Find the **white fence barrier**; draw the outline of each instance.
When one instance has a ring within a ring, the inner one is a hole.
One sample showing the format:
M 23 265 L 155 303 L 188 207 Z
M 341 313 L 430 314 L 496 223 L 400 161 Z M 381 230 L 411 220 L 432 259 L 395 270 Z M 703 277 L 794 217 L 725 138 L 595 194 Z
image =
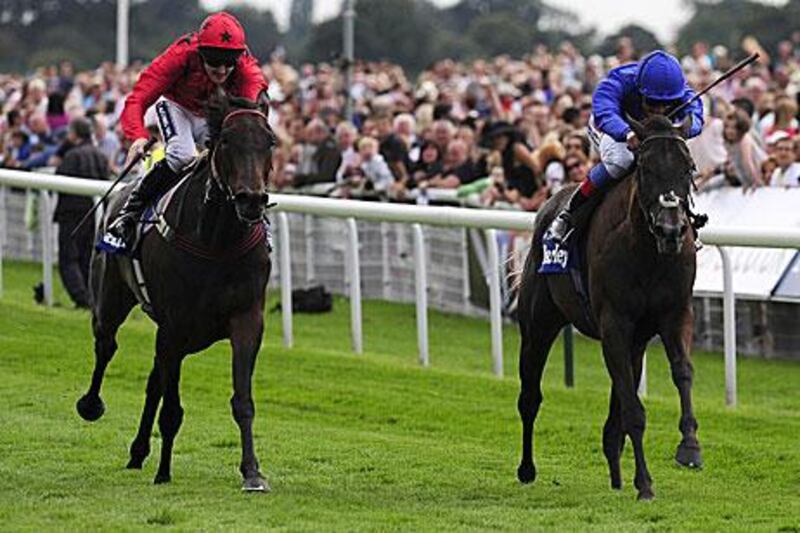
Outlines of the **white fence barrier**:
M 502 376 L 503 370 L 501 301 L 500 292 L 499 254 L 495 230 L 530 230 L 533 226 L 534 216 L 523 212 L 393 204 L 275 194 L 271 198 L 277 203 L 282 306 L 283 310 L 283 341 L 286 346 L 292 346 L 290 250 L 288 223 L 285 211 L 346 219 L 348 233 L 347 274 L 351 303 L 351 328 L 353 351 L 360 354 L 363 350 L 361 326 L 360 267 L 358 249 L 357 219 L 424 225 L 477 228 L 486 230 L 489 266 L 487 283 L 490 291 L 490 312 L 493 370 L 497 376 Z M 724 246 L 741 246 L 787 248 L 800 248 L 800 229 L 791 228 L 717 227 L 712 225 L 701 232 L 704 243 L 719 247 L 724 273 L 724 306 L 726 390 L 726 403 L 736 405 L 736 360 L 734 303 L 735 299 L 730 266 Z M 14 187 L 92 196 L 102 195 L 111 183 L 2 169 L 0 173 L 0 187 Z M 420 228 L 413 226 L 415 234 L 417 317 L 420 361 L 426 365 L 429 360 L 427 337 L 427 307 L 423 298 L 427 284 L 427 272 L 418 265 L 424 261 L 425 247 Z M 42 236 L 46 243 L 43 247 L 46 289 L 44 293 L 52 298 L 52 232 L 50 224 L 52 207 L 47 194 L 42 195 Z M 5 191 L 0 193 L 0 209 L 1 239 L 5 232 Z M 2 246 L 0 246 L 0 275 L 2 271 Z

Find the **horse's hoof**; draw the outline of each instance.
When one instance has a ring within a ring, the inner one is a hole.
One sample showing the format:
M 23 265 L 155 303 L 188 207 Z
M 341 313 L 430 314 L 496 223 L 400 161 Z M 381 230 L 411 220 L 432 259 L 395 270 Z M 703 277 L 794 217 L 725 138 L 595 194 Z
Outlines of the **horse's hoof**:
M 132 469 L 141 470 L 143 465 L 144 458 L 134 458 L 132 457 L 129 461 L 126 466 L 126 469 Z
M 678 464 L 685 467 L 695 469 L 701 469 L 703 465 L 702 455 L 699 446 L 691 446 L 682 444 L 678 446 L 675 457 Z
M 646 489 L 640 490 L 637 497 L 637 500 L 642 501 L 649 501 L 653 500 L 655 496 L 652 490 L 653 489 L 648 488 Z
M 270 492 L 271 489 L 269 485 L 266 480 L 259 476 L 248 478 L 243 481 L 242 488 L 242 492 Z
M 158 485 L 159 484 L 163 484 L 171 482 L 171 478 L 170 474 L 165 474 L 157 473 L 157 474 L 154 479 L 154 484 Z
M 622 488 L 622 482 L 620 479 L 616 479 L 612 478 L 610 484 L 611 488 L 614 490 L 621 490 Z
M 81 397 L 76 404 L 76 408 L 80 416 L 87 421 L 95 421 L 102 417 L 105 411 L 105 406 L 102 400 L 99 396 L 91 396 L 87 394 Z
M 534 481 L 536 476 L 536 470 L 534 464 L 520 464 L 517 471 L 517 477 L 520 482 L 525 484 L 530 483 Z

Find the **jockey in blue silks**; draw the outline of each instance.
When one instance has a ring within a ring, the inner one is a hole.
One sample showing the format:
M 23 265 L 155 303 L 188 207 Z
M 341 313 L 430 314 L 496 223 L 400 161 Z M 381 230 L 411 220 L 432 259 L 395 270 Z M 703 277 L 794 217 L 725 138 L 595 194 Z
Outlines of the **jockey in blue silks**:
M 676 58 L 661 50 L 655 50 L 637 63 L 628 64 L 612 69 L 598 85 L 593 95 L 593 112 L 588 131 L 590 139 L 600 155 L 601 161 L 590 170 L 587 177 L 573 193 L 566 205 L 548 228 L 548 236 L 557 242 L 563 242 L 572 230 L 571 218 L 575 211 L 608 183 L 626 175 L 634 164 L 634 153 L 641 142 L 625 120 L 625 113 L 639 121 L 652 114 L 666 115 L 674 108 L 692 98 L 695 94 L 686 81 L 679 63 Z M 703 111 L 702 102 L 698 99 L 672 119 L 680 122 L 690 113 L 692 120 L 689 138 L 699 135 L 703 126 Z

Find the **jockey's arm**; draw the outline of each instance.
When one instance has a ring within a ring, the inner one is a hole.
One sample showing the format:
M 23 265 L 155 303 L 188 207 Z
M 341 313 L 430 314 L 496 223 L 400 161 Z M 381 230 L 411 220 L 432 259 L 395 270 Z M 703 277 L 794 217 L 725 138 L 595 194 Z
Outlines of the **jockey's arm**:
M 182 73 L 188 56 L 189 44 L 182 38 L 177 41 L 151 63 L 141 74 L 132 91 L 127 97 L 121 117 L 122 128 L 126 137 L 131 140 L 144 139 L 148 138 L 149 134 L 144 124 L 144 115 L 146 111 L 159 97 L 163 95 Z
M 702 98 L 698 98 L 685 110 L 681 112 L 677 118 L 679 122 L 684 119 L 687 115 L 692 115 L 692 122 L 690 131 L 687 138 L 695 137 L 701 133 L 704 123 Z M 695 96 L 695 92 L 687 83 L 685 86 L 684 92 L 682 100 L 685 102 L 688 101 Z
M 623 117 L 622 103 L 625 93 L 625 81 L 618 71 L 611 71 L 608 76 L 599 83 L 593 95 L 592 106 L 596 127 L 619 142 L 625 142 L 627 134 L 632 130 Z
M 268 88 L 268 84 L 266 79 L 257 60 L 247 51 L 240 56 L 237 68 L 239 69 L 241 77 L 241 87 L 239 96 L 261 103 L 261 98 L 263 92 L 265 95 Z

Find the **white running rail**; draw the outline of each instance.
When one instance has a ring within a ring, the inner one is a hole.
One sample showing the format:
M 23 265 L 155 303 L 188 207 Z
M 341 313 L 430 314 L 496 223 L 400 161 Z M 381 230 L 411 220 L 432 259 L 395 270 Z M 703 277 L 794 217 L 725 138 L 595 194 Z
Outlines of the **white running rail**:
M 502 327 L 498 247 L 495 230 L 531 230 L 535 216 L 525 212 L 395 204 L 277 194 L 270 197 L 276 204 L 279 238 L 278 246 L 283 307 L 283 341 L 286 346 L 292 346 L 291 281 L 289 262 L 290 245 L 286 211 L 346 219 L 348 231 L 348 273 L 351 302 L 351 330 L 353 351 L 360 354 L 363 350 L 359 273 L 357 219 L 411 224 L 415 235 L 414 247 L 416 264 L 418 344 L 420 362 L 426 366 L 429 361 L 427 334 L 426 271 L 418 266 L 425 261 L 425 243 L 418 225 L 429 225 L 486 229 L 486 242 L 489 256 L 494 266 L 489 268 L 487 283 L 490 289 L 490 313 L 493 371 L 499 377 L 503 375 Z M 787 228 L 719 227 L 710 226 L 702 230 L 702 240 L 708 245 L 717 246 L 721 255 L 724 274 L 724 292 L 723 297 L 726 388 L 726 404 L 736 405 L 736 348 L 733 280 L 725 246 L 741 246 L 783 248 L 800 248 L 800 229 Z M 5 186 L 92 196 L 104 195 L 111 183 L 46 174 L 0 169 L 0 239 L 5 234 Z M 43 251 L 44 279 L 50 286 L 45 288 L 45 295 L 52 295 L 53 247 L 45 245 Z M 43 222 L 51 220 L 51 202 L 44 200 L 41 205 Z M 45 242 L 52 242 L 52 229 L 49 224 L 40 224 Z M 2 248 L 0 244 L 0 296 L 2 292 Z

